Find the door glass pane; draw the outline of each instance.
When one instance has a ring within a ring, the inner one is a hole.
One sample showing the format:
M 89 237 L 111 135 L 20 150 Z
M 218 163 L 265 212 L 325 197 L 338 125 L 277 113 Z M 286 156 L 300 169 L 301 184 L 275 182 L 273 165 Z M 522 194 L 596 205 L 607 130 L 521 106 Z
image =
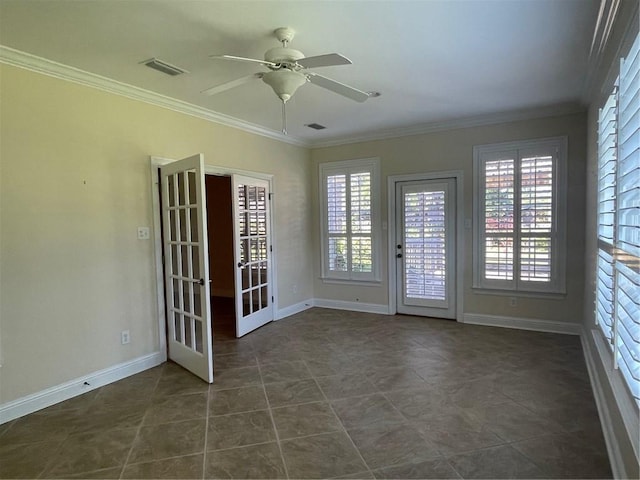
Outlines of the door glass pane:
M 173 306 L 177 309 L 182 309 L 182 307 L 180 299 L 180 281 L 176 279 L 172 279 L 173 289 Z
M 184 209 L 180 209 L 179 212 L 179 220 L 180 240 L 183 241 L 188 241 L 187 230 L 188 227 L 186 215 L 186 210 Z
M 175 241 L 177 240 L 177 236 L 176 231 L 177 233 L 176 218 L 176 211 L 174 210 L 170 210 L 169 213 L 169 221 L 170 237 L 171 241 Z
M 250 286 L 249 273 L 249 268 L 247 267 L 243 267 L 241 268 L 242 286 L 242 290 L 246 290 L 251 287 Z
M 258 213 L 256 212 L 249 212 L 248 216 L 249 222 L 249 235 L 257 235 L 258 233 Z
M 179 259 L 178 250 L 178 246 L 173 244 L 171 246 L 171 257 L 172 273 L 178 275 L 179 275 L 179 268 L 178 263 Z
M 242 212 L 238 214 L 239 225 L 238 223 L 239 232 L 239 236 L 247 236 L 248 234 L 248 228 L 247 213 L 242 213 Z
M 243 304 L 243 316 L 246 316 L 252 313 L 251 306 L 251 293 L 252 292 L 248 291 L 242 294 Z
M 195 279 L 199 279 L 201 278 L 199 261 L 199 248 L 197 245 L 191 247 L 192 254 L 192 258 L 193 278 Z
M 446 300 L 446 278 L 445 195 L 445 191 L 407 192 L 404 197 L 404 238 L 405 278 L 406 298 L 412 298 L 442 300 Z
M 191 299 L 190 286 L 190 282 L 184 281 L 183 282 L 183 293 L 184 311 L 190 313 L 192 312 L 191 307 L 192 304 Z
M 197 212 L 198 214 L 197 208 L 191 208 L 189 209 L 190 215 L 190 221 L 191 237 L 191 241 L 196 242 L 198 238 L 198 229 Z
M 246 208 L 246 186 L 244 185 L 238 185 L 238 201 L 239 209 L 241 210 L 245 210 Z
M 267 283 L 267 262 L 260 262 L 259 266 L 260 270 L 260 284 L 264 285 L 265 284 Z
M 193 283 L 193 312 L 196 316 L 201 317 L 202 315 L 202 311 L 201 296 L 203 291 L 203 287 L 197 283 Z
M 258 239 L 258 259 L 261 260 L 266 260 L 267 258 L 267 241 L 266 237 L 262 237 Z
M 257 229 L 257 233 L 260 235 L 266 235 L 267 230 L 266 213 L 259 212 L 257 218 L 257 223 L 258 221 Z
M 257 239 L 251 239 L 250 242 L 250 262 L 254 262 L 259 260 L 258 241 Z
M 185 205 L 185 179 L 184 172 L 180 172 L 177 174 L 178 194 L 178 205 L 181 206 Z
M 268 290 L 266 286 L 265 286 L 261 288 L 261 308 L 266 308 L 268 304 Z
M 256 210 L 257 208 L 257 196 L 256 187 L 254 186 L 247 186 L 247 193 L 248 197 L 247 201 L 248 209 L 251 210 Z
M 193 337 L 192 332 L 193 324 L 193 320 L 191 317 L 185 316 L 185 339 L 184 344 L 188 347 L 193 349 Z
M 187 278 L 191 278 L 189 274 L 189 259 L 188 246 L 182 244 L 181 249 L 181 256 L 182 266 L 181 273 L 182 271 L 182 276 Z
M 174 314 L 174 322 L 175 336 L 174 338 L 176 342 L 182 343 L 184 338 L 183 333 L 183 327 L 181 319 L 182 315 L 176 312 Z
M 169 199 L 168 203 L 168 207 L 174 207 L 175 205 L 175 188 L 174 175 L 169 175 L 167 178 L 168 182 L 167 186 L 168 190 L 168 195 Z
M 246 239 L 240 241 L 240 262 L 244 263 L 248 261 L 248 253 L 249 249 L 248 247 L 249 241 Z
M 190 205 L 195 205 L 197 202 L 196 177 L 196 173 L 193 171 L 188 171 L 188 180 L 189 202 Z
M 202 321 L 198 320 L 195 320 L 195 329 L 196 347 L 196 351 L 203 353 L 203 338 Z

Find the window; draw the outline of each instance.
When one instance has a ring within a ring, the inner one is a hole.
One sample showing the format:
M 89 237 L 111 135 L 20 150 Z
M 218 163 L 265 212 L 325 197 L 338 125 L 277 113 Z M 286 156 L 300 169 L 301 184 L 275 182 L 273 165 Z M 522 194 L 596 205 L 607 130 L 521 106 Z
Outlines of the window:
M 357 281 L 379 281 L 378 252 L 378 193 L 379 161 L 375 159 L 366 159 L 320 164 L 322 223 L 322 246 L 323 278 L 330 280 Z
M 598 127 L 598 247 L 595 321 L 609 344 L 614 367 L 619 370 L 635 401 L 640 405 L 640 37 L 637 37 L 626 59 L 622 60 L 616 85 L 599 112 Z
M 474 223 L 474 288 L 524 292 L 564 293 L 564 276 L 565 226 L 564 210 L 566 185 L 566 159 L 567 141 L 565 137 L 479 146 L 474 147 L 474 178 L 475 182 Z

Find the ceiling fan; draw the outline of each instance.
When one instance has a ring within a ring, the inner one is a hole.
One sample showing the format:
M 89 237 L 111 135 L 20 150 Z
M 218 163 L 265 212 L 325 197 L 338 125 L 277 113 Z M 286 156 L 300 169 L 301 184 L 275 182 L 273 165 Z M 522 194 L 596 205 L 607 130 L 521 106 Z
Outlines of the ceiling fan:
M 249 82 L 256 79 L 260 79 L 272 88 L 282 102 L 283 122 L 282 131 L 286 135 L 286 114 L 285 105 L 299 87 L 309 82 L 338 94 L 359 102 L 365 102 L 368 98 L 380 96 L 379 92 L 365 92 L 310 71 L 311 68 L 352 64 L 350 60 L 337 53 L 333 53 L 309 57 L 305 57 L 303 52 L 287 47 L 294 36 L 295 31 L 287 27 L 275 29 L 274 34 L 282 46 L 269 49 L 264 56 L 264 60 L 228 55 L 211 55 L 210 58 L 255 63 L 267 67 L 270 71 L 254 73 L 207 89 L 201 92 L 207 95 L 214 95 Z

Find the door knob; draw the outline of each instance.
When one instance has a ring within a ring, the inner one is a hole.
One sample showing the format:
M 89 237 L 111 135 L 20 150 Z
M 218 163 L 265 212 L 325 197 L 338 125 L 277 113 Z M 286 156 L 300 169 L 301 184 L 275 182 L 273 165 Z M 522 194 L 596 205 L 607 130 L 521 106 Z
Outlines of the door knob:
M 398 258 L 402 258 L 402 253 L 399 253 L 395 256 Z

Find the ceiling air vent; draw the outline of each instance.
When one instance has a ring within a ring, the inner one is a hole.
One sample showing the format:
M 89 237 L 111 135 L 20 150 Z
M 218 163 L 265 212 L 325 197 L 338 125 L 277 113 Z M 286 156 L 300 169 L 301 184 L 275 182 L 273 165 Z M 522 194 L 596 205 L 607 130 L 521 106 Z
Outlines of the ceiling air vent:
M 176 76 L 181 74 L 188 73 L 187 71 L 163 61 L 156 58 L 152 58 L 143 62 L 142 63 L 148 67 L 171 76 Z
M 310 124 L 305 124 L 305 126 L 311 128 L 311 129 L 320 130 L 325 129 L 326 127 L 317 123 L 312 123 Z

